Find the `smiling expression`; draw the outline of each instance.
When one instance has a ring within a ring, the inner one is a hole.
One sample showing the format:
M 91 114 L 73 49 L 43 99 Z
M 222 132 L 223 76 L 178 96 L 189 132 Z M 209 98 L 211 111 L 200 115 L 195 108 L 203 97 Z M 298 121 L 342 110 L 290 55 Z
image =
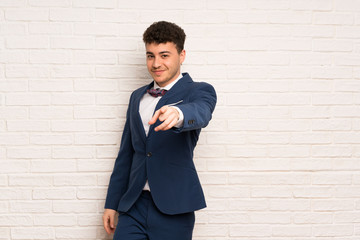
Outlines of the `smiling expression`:
M 164 87 L 175 80 L 179 76 L 180 72 L 180 67 L 184 60 L 186 54 L 184 49 L 179 53 L 176 48 L 176 45 L 172 42 L 168 42 L 166 43 L 159 43 L 161 44 L 154 43 L 150 43 L 146 44 L 146 56 L 147 68 L 149 72 L 153 78 L 160 87 Z

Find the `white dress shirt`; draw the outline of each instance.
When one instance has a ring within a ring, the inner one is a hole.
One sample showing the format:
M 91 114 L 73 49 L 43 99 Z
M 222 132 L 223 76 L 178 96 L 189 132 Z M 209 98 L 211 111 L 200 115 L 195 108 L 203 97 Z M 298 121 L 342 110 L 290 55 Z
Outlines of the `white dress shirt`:
M 139 111 L 143 125 L 146 135 L 147 137 L 149 130 L 150 126 L 148 123 L 151 119 L 153 116 L 155 108 L 157 104 L 161 98 L 161 96 L 155 97 L 154 97 L 147 93 L 145 93 L 140 101 L 139 110 Z M 159 87 L 155 81 L 154 80 L 154 84 L 153 88 L 156 89 L 158 88 L 163 89 L 169 91 L 177 82 L 179 80 L 183 77 L 182 74 L 178 74 L 180 75 L 172 82 L 164 87 Z M 177 107 L 173 106 L 172 107 L 176 108 L 179 113 L 179 118 L 177 124 L 173 127 L 179 128 L 183 126 L 183 122 L 184 118 L 182 111 Z M 146 183 L 144 187 L 144 191 L 145 190 L 151 191 L 147 180 Z

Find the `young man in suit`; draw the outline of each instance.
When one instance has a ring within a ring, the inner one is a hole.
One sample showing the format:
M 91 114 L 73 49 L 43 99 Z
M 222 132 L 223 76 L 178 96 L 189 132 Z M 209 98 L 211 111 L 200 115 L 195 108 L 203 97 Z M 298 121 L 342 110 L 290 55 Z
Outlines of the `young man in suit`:
M 114 233 L 114 240 L 191 240 L 195 220 L 194 211 L 206 207 L 204 196 L 193 161 L 193 151 L 196 145 L 201 129 L 209 124 L 216 102 L 216 94 L 214 88 L 206 83 L 193 81 L 188 73 L 181 74 L 180 67 L 185 59 L 186 53 L 184 49 L 185 33 L 180 27 L 172 23 L 162 21 L 153 23 L 144 33 L 143 38 L 146 49 L 147 68 L 153 79 L 152 83 L 135 90 L 131 95 L 119 151 L 110 180 L 107 194 L 103 219 L 104 227 L 108 234 Z M 118 223 L 115 228 L 114 221 L 116 212 L 119 212 Z

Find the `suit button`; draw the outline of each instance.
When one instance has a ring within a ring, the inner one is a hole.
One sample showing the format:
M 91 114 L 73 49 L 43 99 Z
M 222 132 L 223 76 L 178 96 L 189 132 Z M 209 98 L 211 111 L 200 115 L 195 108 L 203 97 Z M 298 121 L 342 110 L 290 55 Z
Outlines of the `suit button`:
M 147 157 L 151 157 L 152 155 L 151 151 L 150 153 L 149 151 L 147 154 Z
M 194 124 L 195 120 L 188 120 L 188 124 Z

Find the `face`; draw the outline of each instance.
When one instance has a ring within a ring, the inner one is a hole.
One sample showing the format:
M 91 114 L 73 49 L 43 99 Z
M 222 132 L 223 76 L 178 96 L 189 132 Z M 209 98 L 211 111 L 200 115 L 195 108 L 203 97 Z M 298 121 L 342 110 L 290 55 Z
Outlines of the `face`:
M 153 78 L 160 87 L 164 87 L 176 79 L 180 73 L 180 67 L 184 60 L 186 54 L 184 50 L 179 54 L 174 43 L 170 42 L 166 42 L 168 43 L 164 43 L 156 44 L 157 43 L 146 44 L 146 54 L 147 68 L 149 72 Z

